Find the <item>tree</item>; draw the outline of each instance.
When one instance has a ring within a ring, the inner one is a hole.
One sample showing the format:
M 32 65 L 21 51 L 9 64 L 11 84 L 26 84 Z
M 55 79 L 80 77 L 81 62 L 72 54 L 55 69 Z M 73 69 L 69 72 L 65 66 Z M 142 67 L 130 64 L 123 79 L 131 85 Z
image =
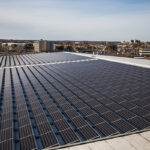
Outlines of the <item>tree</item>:
M 117 45 L 112 43 L 107 43 L 106 48 L 105 47 L 106 51 L 107 54 L 112 54 L 117 53 Z
M 66 50 L 67 49 L 69 51 L 73 51 L 73 47 L 71 46 L 67 46 Z
M 0 44 L 0 51 L 2 52 L 3 51 L 2 44 L 1 42 Z
M 17 44 L 13 44 L 11 45 L 12 51 L 16 51 L 17 47 Z
M 32 43 L 27 43 L 24 45 L 24 49 L 27 51 L 33 51 L 34 48 Z
M 57 50 L 62 50 L 63 51 L 64 50 L 64 46 L 62 45 L 60 46 L 59 47 L 58 45 Z
M 6 54 L 8 54 L 9 48 L 8 43 L 7 43 L 3 45 L 3 49 Z

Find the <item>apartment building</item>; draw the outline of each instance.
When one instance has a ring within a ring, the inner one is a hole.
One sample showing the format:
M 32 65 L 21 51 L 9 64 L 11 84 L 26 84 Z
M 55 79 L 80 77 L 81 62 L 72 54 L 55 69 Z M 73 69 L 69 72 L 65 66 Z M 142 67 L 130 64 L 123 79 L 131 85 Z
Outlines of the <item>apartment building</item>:
M 150 56 L 150 48 L 141 48 L 139 51 L 139 55 L 142 56 Z
M 46 52 L 51 50 L 55 50 L 54 49 L 53 43 L 45 40 L 41 40 L 39 41 L 35 41 L 33 44 L 35 53 L 36 52 Z

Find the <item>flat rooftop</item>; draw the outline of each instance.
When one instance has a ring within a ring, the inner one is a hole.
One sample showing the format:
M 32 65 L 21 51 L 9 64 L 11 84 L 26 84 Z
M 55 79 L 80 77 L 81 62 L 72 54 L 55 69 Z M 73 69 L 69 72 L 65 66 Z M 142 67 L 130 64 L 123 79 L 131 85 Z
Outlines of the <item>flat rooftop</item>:
M 73 145 L 81 144 L 91 142 L 95 142 L 98 140 L 108 140 L 112 138 L 133 133 L 150 131 L 150 69 L 139 64 L 135 66 L 128 61 L 125 61 L 126 58 L 109 57 L 99 56 L 81 54 L 67 53 L 61 53 L 46 53 L 25 55 L 7 56 L 0 57 L 0 126 L 0 149 L 10 150 L 13 149 L 17 150 L 44 149 L 56 149 L 65 147 L 71 149 Z M 117 63 L 116 59 L 120 59 Z M 142 60 L 136 59 L 138 62 Z M 148 60 L 146 66 L 149 62 Z

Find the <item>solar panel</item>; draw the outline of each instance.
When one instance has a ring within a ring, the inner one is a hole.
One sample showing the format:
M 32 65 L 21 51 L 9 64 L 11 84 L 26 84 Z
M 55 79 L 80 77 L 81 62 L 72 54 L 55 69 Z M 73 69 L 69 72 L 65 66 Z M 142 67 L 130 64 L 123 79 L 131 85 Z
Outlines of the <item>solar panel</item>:
M 26 110 L 22 110 L 24 111 L 18 111 L 17 114 L 18 114 L 18 118 L 28 117 L 28 111 Z
M 150 114 L 146 116 L 143 117 L 147 120 L 150 121 Z
M 123 132 L 123 133 L 135 130 L 137 128 L 134 127 L 130 124 L 124 120 L 120 119 L 122 120 L 119 120 L 112 123 Z
M 79 128 L 83 126 L 88 125 L 86 121 L 81 117 L 79 117 L 81 116 L 77 117 L 71 120 L 76 127 L 77 128 Z
M 125 100 L 120 97 L 116 96 L 114 96 L 112 97 L 113 101 L 114 101 L 118 103 L 121 103 L 125 101 Z
M 41 107 L 37 108 L 38 107 L 32 107 L 35 109 L 32 109 L 32 111 L 34 115 L 35 116 L 41 114 L 43 114 L 44 113 L 42 108 Z
M 9 119 L 11 120 L 1 121 L 0 124 L 0 131 L 1 129 L 12 128 L 13 126 L 13 120 Z
M 41 122 L 41 124 L 38 124 L 37 127 L 38 131 L 40 135 L 44 134 L 48 132 L 52 132 L 52 130 L 49 123 L 47 122 Z
M 136 116 L 136 115 L 126 109 L 122 109 L 122 110 L 117 111 L 118 114 L 126 119 L 129 119 Z
M 137 114 L 141 116 L 148 115 L 149 113 L 149 112 L 139 107 L 136 107 L 130 110 Z
M 1 116 L 1 120 L 11 120 L 13 117 L 12 112 L 8 112 L 8 113 L 2 113 Z M 4 110 L 2 111 L 4 112 Z
M 95 112 L 88 107 L 86 107 L 81 109 L 80 108 L 80 112 L 85 116 L 86 116 L 90 115 L 94 113 Z
M 150 104 L 146 101 L 142 100 L 143 101 L 139 100 L 136 100 L 132 102 L 138 105 L 143 107 L 148 105 Z
M 93 108 L 99 113 L 102 114 L 109 111 L 109 109 L 102 105 L 99 105 Z
M 88 104 L 93 107 L 99 105 L 100 103 L 94 100 L 86 102 Z
M 111 121 L 115 121 L 121 118 L 118 116 L 113 112 L 109 111 L 110 112 L 107 112 L 103 114 L 104 118 L 105 118 L 110 121 L 113 122 Z
M 51 118 L 55 121 L 63 119 L 63 116 L 61 112 L 58 111 L 50 114 Z
M 112 104 L 108 104 L 107 107 L 109 107 L 111 110 L 116 111 L 117 111 L 123 108 L 124 107 L 122 107 L 119 105 L 115 103 L 110 103 Z
M 35 141 L 33 136 L 30 136 L 20 139 L 20 149 L 23 150 L 27 150 L 36 149 Z
M 31 124 L 30 123 L 30 121 L 28 117 L 24 117 L 19 119 L 18 120 L 19 127 L 23 126 Z
M 94 114 L 86 117 L 93 125 L 94 125 L 104 122 L 104 119 L 99 116 L 100 115 Z
M 112 126 L 105 122 L 102 123 L 94 126 L 101 132 L 99 133 L 101 133 L 105 136 L 110 136 L 118 133 L 117 130 L 115 130 Z
M 60 136 L 61 135 L 63 139 L 65 144 L 72 143 L 79 141 L 79 139 L 75 133 L 70 127 L 69 129 L 67 129 L 63 131 L 60 132 Z
M 61 105 L 62 110 L 66 111 L 72 109 L 72 106 L 69 104 L 63 104 L 65 105 Z
M 21 138 L 25 137 L 30 136 L 34 133 L 32 133 L 32 129 L 31 125 L 25 125 L 27 126 L 20 127 L 19 130 L 19 137 Z
M 150 111 L 150 105 L 148 105 L 144 107 L 146 110 Z
M 41 135 L 40 134 L 41 143 L 42 141 L 43 148 L 50 147 L 58 145 L 57 139 L 56 138 L 54 134 L 55 133 L 49 132 Z
M 129 119 L 128 121 L 133 124 L 140 129 L 142 129 L 146 128 L 150 126 L 150 123 L 144 119 L 140 117 L 136 116 L 136 117 Z
M 73 109 L 72 110 L 66 111 L 65 112 L 67 116 L 71 119 L 80 115 Z
M 43 122 L 47 122 L 47 119 L 45 115 L 43 114 L 41 114 L 39 115 L 34 118 L 36 122 L 36 124 L 41 124 Z
M 13 144 L 13 140 L 11 139 L 9 140 L 7 140 L 0 143 L 0 149 L 3 150 L 12 150 Z
M 83 137 L 87 140 L 95 138 L 99 137 L 98 136 L 98 134 L 88 125 L 86 126 L 84 126 L 80 128 L 78 128 L 79 132 L 83 135 Z M 88 132 L 87 133 L 87 131 L 88 131 Z
M 2 66 L 19 65 L 21 66 L 19 67 L 8 68 L 0 72 L 2 76 L 0 79 L 0 94 L 0 148 L 11 149 L 10 146 L 16 147 L 22 149 L 40 149 L 48 147 L 52 147 L 58 145 L 63 145 L 89 139 L 97 138 L 130 132 L 136 131 L 150 127 L 150 106 L 149 93 L 150 73 L 149 69 L 120 64 L 101 60 L 89 61 L 85 62 L 56 64 L 35 65 L 39 63 L 55 62 L 65 60 L 71 60 L 86 59 L 82 57 L 71 54 L 59 53 L 43 54 L 31 54 L 27 55 L 13 56 L 15 63 L 13 63 L 12 57 L 5 57 Z M 35 64 L 32 66 L 24 67 L 23 64 Z M 10 63 L 9 65 L 9 58 L 11 58 Z
M 67 123 L 65 119 L 61 119 L 63 120 L 55 121 L 54 122 L 56 126 L 59 131 L 65 130 L 69 128 L 70 128 L 69 124 Z
M 56 105 L 49 105 L 51 106 L 47 106 L 47 110 L 50 114 L 58 111 L 58 109 Z
M 81 102 L 78 102 L 74 104 L 76 108 L 77 106 L 78 109 L 83 108 L 87 106 L 85 103 Z
M 99 99 L 98 97 L 98 101 L 100 101 L 102 103 L 106 105 L 107 104 L 111 104 L 113 102 L 111 100 L 104 98 L 100 97 Z
M 7 140 L 14 138 L 13 137 L 12 131 L 13 132 L 12 128 L 7 128 L 9 129 L 0 130 L 0 140 L 1 142 Z
M 124 102 L 122 102 L 121 105 L 126 108 L 128 109 L 132 109 L 132 108 L 136 107 L 136 105 L 130 102 L 126 101 Z

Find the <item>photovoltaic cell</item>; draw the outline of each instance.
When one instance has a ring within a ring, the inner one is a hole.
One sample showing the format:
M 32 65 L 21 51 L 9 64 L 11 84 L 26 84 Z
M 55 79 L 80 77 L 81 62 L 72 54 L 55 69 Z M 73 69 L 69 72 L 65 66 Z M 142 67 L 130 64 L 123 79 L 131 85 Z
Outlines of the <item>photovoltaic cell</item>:
M 26 137 L 32 135 L 33 134 L 32 131 L 32 127 L 29 125 L 21 127 L 19 129 L 19 134 L 20 138 Z
M 123 108 L 119 105 L 115 103 L 111 103 L 113 104 L 108 104 L 107 107 L 108 107 L 112 110 L 115 111 L 117 111 Z
M 26 110 L 22 110 L 24 111 L 19 111 L 17 112 L 18 116 L 18 118 L 21 118 L 28 117 L 28 111 Z
M 102 123 L 95 126 L 104 136 L 108 136 L 113 135 L 118 133 L 112 126 L 105 122 Z
M 70 127 L 66 120 L 65 119 L 61 119 L 63 120 L 55 121 L 54 122 L 56 126 L 59 131 L 65 130 L 69 128 L 70 128 Z
M 12 128 L 13 126 L 13 120 L 9 119 L 11 120 L 1 121 L 0 124 L 0 130 L 8 128 Z
M 140 117 L 136 116 L 136 117 L 129 119 L 128 121 L 133 124 L 137 127 L 141 129 L 142 129 L 146 128 L 150 126 L 150 123 L 144 119 Z
M 55 133 L 49 132 L 48 133 L 42 134 L 40 137 L 40 138 L 42 142 L 43 148 L 50 147 L 58 145 L 57 139 L 56 138 L 54 134 Z
M 80 115 L 73 109 L 65 112 L 67 116 L 71 119 Z
M 102 105 L 99 105 L 93 108 L 99 113 L 102 114 L 108 111 L 109 111 L 109 109 Z
M 71 120 L 76 127 L 77 128 L 79 128 L 83 126 L 88 125 L 86 121 L 81 117 L 77 117 Z
M 82 102 L 79 102 L 74 104 L 76 108 L 77 107 L 78 109 L 88 106 L 86 104 Z
M 147 120 L 150 121 L 150 114 L 146 116 L 143 117 Z
M 41 114 L 39 115 L 34 118 L 36 122 L 36 124 L 41 124 L 43 122 L 47 122 L 47 119 L 45 115 L 43 114 Z
M 50 125 L 48 122 L 44 122 L 42 123 L 37 125 L 37 129 L 38 129 L 40 135 L 43 134 L 44 134 L 51 131 L 52 132 Z
M 112 123 L 123 132 L 123 133 L 135 130 L 137 128 L 134 127 L 130 124 L 124 120 L 120 119 L 122 120 L 119 120 Z
M 20 139 L 20 149 L 23 150 L 27 150 L 36 149 L 35 141 L 33 136 L 30 136 Z
M 93 129 L 88 125 L 86 126 L 84 126 L 78 129 L 85 139 L 87 140 L 95 138 L 99 137 L 98 136 L 98 134 L 93 130 L 95 129 Z M 88 132 L 87 133 L 87 131 L 88 131 Z
M 128 109 L 132 109 L 132 108 L 136 107 L 136 105 L 130 102 L 126 101 L 124 102 L 122 102 L 121 105 L 126 108 Z
M 104 120 L 104 119 L 98 115 L 96 114 L 91 115 L 86 117 L 93 125 L 99 124 L 105 121 Z
M 26 117 L 18 119 L 18 121 L 19 127 L 27 125 L 31 124 L 30 123 L 30 121 L 28 117 Z
M 11 65 L 20 65 L 35 64 L 34 66 L 6 68 L 0 71 L 0 84 L 0 92 L 3 97 L 0 97 L 0 149 L 11 149 L 20 145 L 20 149 L 26 150 L 43 148 L 55 146 L 64 143 L 72 143 L 80 141 L 80 139 L 85 140 L 91 139 L 103 136 L 107 136 L 140 130 L 150 127 L 150 101 L 149 99 L 150 95 L 149 90 L 150 86 L 150 73 L 149 69 L 120 64 L 118 63 L 98 60 L 74 63 L 74 62 L 69 63 L 45 65 L 36 65 L 38 63 L 56 62 L 66 60 L 78 60 L 87 58 L 67 53 L 43 53 L 41 54 L 34 54 L 11 56 L 4 57 L 2 64 L 3 67 L 10 66 L 9 61 L 10 59 Z M 5 77 L 3 81 L 4 71 L 5 73 Z M 14 58 L 15 63 L 12 62 Z
M 47 110 L 50 114 L 58 111 L 58 109 L 56 105 L 50 105 L 52 106 L 47 106 Z
M 13 116 L 12 117 L 12 112 L 7 112 L 9 113 L 3 113 L 1 116 L 1 120 L 12 120 Z
M 149 113 L 149 112 L 139 107 L 136 107 L 130 110 L 132 111 L 138 115 L 142 116 L 150 114 Z
M 69 128 L 70 129 L 65 130 L 60 132 L 60 134 L 62 137 L 65 143 L 65 144 L 72 143 L 79 141 L 78 137 L 77 136 L 73 130 Z
M 144 107 L 146 110 L 150 111 L 150 105 L 148 105 Z
M 99 105 L 100 103 L 94 100 L 86 102 L 88 104 L 93 107 Z
M 109 111 L 110 112 L 107 112 L 103 114 L 104 118 L 105 118 L 110 121 L 115 121 L 121 118 L 118 116 L 113 112 Z
M 13 132 L 12 128 L 7 128 L 9 129 L 0 130 L 0 140 L 1 142 L 7 140 L 8 140 L 13 138 L 13 133 L 11 132 Z
M 61 114 L 58 110 L 57 112 L 53 113 L 50 114 L 51 118 L 55 121 L 63 119 L 63 117 L 62 112 Z
M 80 109 L 80 112 L 85 116 L 86 116 L 90 115 L 94 113 L 95 112 L 88 107 L 84 107 L 86 108 Z
M 69 104 L 65 104 L 61 106 L 62 110 L 66 111 L 72 109 L 72 106 Z
M 12 150 L 13 144 L 13 140 L 11 139 L 9 140 L 7 140 L 0 143 L 0 150 Z

